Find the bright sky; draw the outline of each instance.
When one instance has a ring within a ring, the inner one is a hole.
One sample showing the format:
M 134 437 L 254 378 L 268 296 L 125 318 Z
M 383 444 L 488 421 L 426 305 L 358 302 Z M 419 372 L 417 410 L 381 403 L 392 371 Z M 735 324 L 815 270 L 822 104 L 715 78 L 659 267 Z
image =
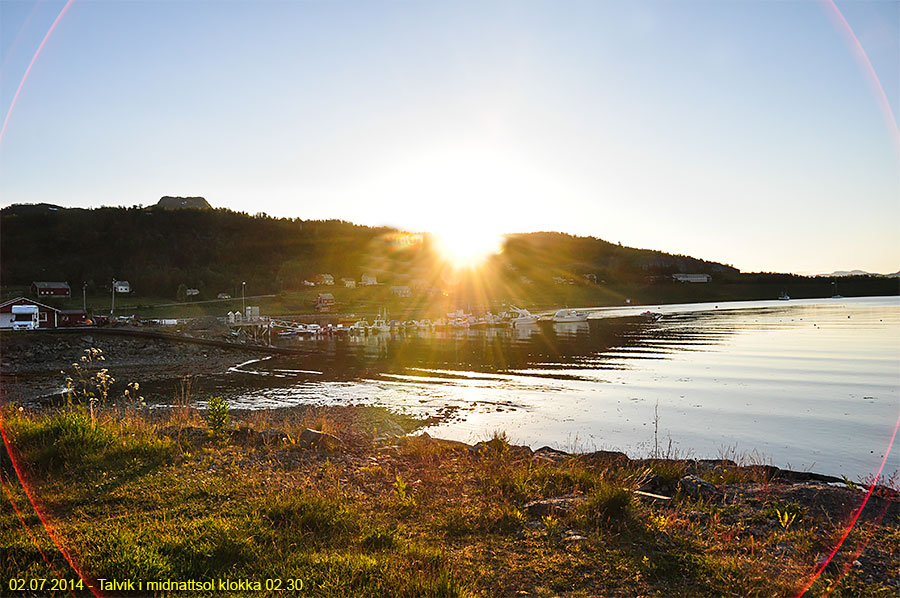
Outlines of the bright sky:
M 203 195 L 216 207 L 309 219 L 335 218 L 430 232 L 456 226 L 491 232 L 555 230 L 729 263 L 741 269 L 814 273 L 857 268 L 884 273 L 900 270 L 900 163 L 896 133 L 873 81 L 852 50 L 854 41 L 832 21 L 827 4 L 814 2 L 251 2 L 117 2 L 75 0 L 60 20 L 25 81 L 0 144 L 1 204 L 47 202 L 67 206 L 154 204 L 161 195 Z M 0 106 L 4 117 L 30 60 L 64 3 L 0 0 Z M 878 75 L 893 113 L 900 116 L 900 2 L 838 2 Z

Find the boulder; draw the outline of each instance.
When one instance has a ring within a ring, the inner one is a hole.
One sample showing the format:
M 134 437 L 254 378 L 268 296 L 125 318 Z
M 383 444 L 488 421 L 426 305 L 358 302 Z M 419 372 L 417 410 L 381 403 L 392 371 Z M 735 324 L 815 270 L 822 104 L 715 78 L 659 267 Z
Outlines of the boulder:
M 580 461 L 590 465 L 600 466 L 609 465 L 620 465 L 630 462 L 629 458 L 625 453 L 617 451 L 600 450 L 589 453 L 585 453 L 578 456 Z
M 468 447 L 470 454 L 477 457 L 486 456 L 498 456 L 506 454 L 511 457 L 516 458 L 532 458 L 532 452 L 530 447 L 525 446 L 511 445 L 499 439 L 493 439 L 486 441 L 482 441 L 472 446 Z
M 533 452 L 533 458 L 535 459 L 547 461 L 555 463 L 566 461 L 570 456 L 568 453 L 554 449 L 545 445 Z
M 681 478 L 679 482 L 680 488 L 690 497 L 697 499 L 720 498 L 724 496 L 723 492 L 713 484 L 702 479 L 694 475 L 688 475 Z
M 297 441 L 297 445 L 303 448 L 308 448 L 317 450 L 332 451 L 340 449 L 343 445 L 341 439 L 334 435 L 319 431 L 313 430 L 308 428 L 304 429 Z
M 566 495 L 529 502 L 524 507 L 525 511 L 532 517 L 541 517 L 550 514 L 567 514 L 576 508 L 587 499 L 582 495 Z
M 257 439 L 260 435 L 257 431 L 250 427 L 245 425 L 240 425 L 239 427 L 231 432 L 231 437 L 233 442 L 244 444 L 251 442 Z

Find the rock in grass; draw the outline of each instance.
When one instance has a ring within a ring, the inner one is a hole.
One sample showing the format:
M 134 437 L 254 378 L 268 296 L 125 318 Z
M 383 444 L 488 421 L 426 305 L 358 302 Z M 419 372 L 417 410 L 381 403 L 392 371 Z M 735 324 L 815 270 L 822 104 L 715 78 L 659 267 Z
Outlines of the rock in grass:
M 534 451 L 533 456 L 535 459 L 547 461 L 553 463 L 565 462 L 570 456 L 568 453 L 554 449 L 548 446 L 544 446 Z
M 583 495 L 567 495 L 529 502 L 524 507 L 525 511 L 532 517 L 540 517 L 551 514 L 565 514 L 573 510 L 586 500 Z
M 337 436 L 319 431 L 313 430 L 308 428 L 303 430 L 297 441 L 297 445 L 304 448 L 309 448 L 317 450 L 332 451 L 340 449 L 344 444 Z
M 270 443 L 281 443 L 286 442 L 288 438 L 288 434 L 280 429 L 273 428 L 271 429 L 264 430 L 258 435 L 263 442 Z
M 236 429 L 231 431 L 231 441 L 243 444 L 251 442 L 257 439 L 260 435 L 257 431 L 250 427 L 245 425 L 241 425 Z
M 689 496 L 696 499 L 721 498 L 725 494 L 713 484 L 702 479 L 694 475 L 688 475 L 680 478 L 679 485 L 684 492 Z

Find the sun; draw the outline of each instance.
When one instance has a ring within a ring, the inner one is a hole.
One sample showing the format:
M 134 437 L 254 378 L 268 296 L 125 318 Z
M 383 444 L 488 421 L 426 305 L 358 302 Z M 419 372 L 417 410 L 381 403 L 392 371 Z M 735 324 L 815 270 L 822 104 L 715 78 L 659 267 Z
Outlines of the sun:
M 437 231 L 432 233 L 434 244 L 440 256 L 455 269 L 474 268 L 483 263 L 488 257 L 502 252 L 504 240 L 502 235 L 485 230 L 480 230 L 463 226 L 456 226 L 447 230 Z

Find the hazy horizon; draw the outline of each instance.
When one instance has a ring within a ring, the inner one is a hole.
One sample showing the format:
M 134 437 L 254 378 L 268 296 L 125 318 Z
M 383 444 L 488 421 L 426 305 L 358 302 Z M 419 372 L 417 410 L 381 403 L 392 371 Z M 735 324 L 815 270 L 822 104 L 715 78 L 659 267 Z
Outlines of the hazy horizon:
M 418 231 L 472 231 L 472 236 L 550 230 L 730 264 L 742 270 L 816 274 L 855 269 L 894 273 L 900 260 L 900 177 L 895 115 L 900 109 L 900 2 L 837 3 L 853 32 L 847 33 L 828 3 L 693 2 L 568 4 L 523 3 L 127 3 L 75 2 L 0 2 L 0 103 L 8 120 L 0 147 L 0 187 L 4 203 L 49 203 L 69 207 L 151 204 L 163 195 L 204 196 L 214 207 L 302 219 L 332 219 Z M 63 6 L 67 8 L 18 91 L 32 58 Z

